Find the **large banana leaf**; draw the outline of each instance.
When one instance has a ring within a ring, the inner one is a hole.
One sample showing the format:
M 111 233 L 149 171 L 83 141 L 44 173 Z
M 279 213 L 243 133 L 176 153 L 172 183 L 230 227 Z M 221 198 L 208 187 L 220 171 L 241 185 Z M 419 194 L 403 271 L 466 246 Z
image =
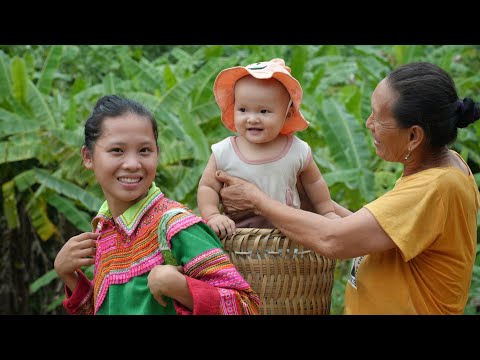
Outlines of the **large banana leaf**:
M 125 71 L 129 76 L 131 78 L 136 78 L 139 82 L 139 88 L 141 88 L 145 91 L 149 91 L 153 92 L 158 89 L 162 89 L 161 77 L 155 75 L 159 73 L 156 68 L 152 66 L 149 62 L 143 61 L 141 64 L 128 57 L 122 57 L 121 60 L 122 66 Z
M 304 46 L 297 46 L 292 47 L 291 61 L 286 65 L 290 67 L 292 76 L 294 76 L 300 84 L 304 84 L 303 77 L 304 79 L 305 68 L 308 61 L 309 55 L 309 49 Z
M 112 73 L 110 73 L 106 76 L 105 76 L 103 81 L 105 89 L 106 94 L 115 94 L 117 93 L 115 84 L 114 77 Z
M 187 148 L 184 144 L 184 142 L 176 141 L 170 141 L 161 137 L 159 138 L 160 156 L 160 164 L 165 167 L 169 165 L 178 163 L 184 160 L 192 159 L 193 155 L 192 151 Z
M 8 72 L 6 63 L 4 57 L 5 59 L 5 55 L 1 50 L 0 53 L 0 101 L 1 101 L 8 96 L 12 95 L 12 85 L 10 77 Z
M 56 227 L 49 218 L 47 208 L 47 204 L 44 198 L 31 195 L 27 204 L 27 210 L 30 217 L 33 225 L 35 228 L 37 233 L 44 242 L 54 235 L 58 233 L 58 229 Z
M 194 105 L 191 109 L 191 114 L 195 117 L 197 124 L 202 124 L 209 121 L 214 118 L 218 118 L 220 115 L 220 111 L 218 106 L 215 100 L 211 99 L 210 101 L 200 103 L 199 105 Z
M 168 90 L 161 98 L 157 106 L 160 107 L 164 107 L 165 111 L 176 113 L 180 109 L 185 109 L 187 104 L 189 111 L 191 106 L 191 94 L 194 90 L 202 93 L 204 87 L 208 84 L 208 81 L 218 74 L 219 69 L 221 69 L 226 60 L 222 58 L 214 59 L 204 64 L 201 68 L 196 71 L 194 75 L 177 82 L 177 84 Z
M 11 63 L 11 68 L 12 90 L 12 94 L 14 98 L 19 102 L 23 104 L 26 102 L 27 92 L 27 77 L 26 66 L 24 60 L 18 57 L 14 57 Z
M 79 209 L 75 206 L 74 202 L 55 193 L 54 193 L 48 197 L 48 203 L 57 209 L 61 213 L 78 229 L 84 232 L 91 231 L 91 216 L 87 213 Z
M 31 120 L 33 119 L 23 117 L 15 113 L 8 111 L 4 109 L 0 108 L 0 136 L 10 135 L 15 134 L 23 133 L 36 130 L 40 128 L 41 124 L 37 121 Z
M 58 278 L 58 275 L 54 269 L 52 269 L 37 279 L 32 283 L 30 284 L 29 289 L 30 294 L 34 294 L 36 292 L 41 288 L 47 285 L 52 281 Z
M 15 162 L 30 159 L 36 158 L 37 152 L 37 148 L 39 145 L 39 143 L 31 142 L 24 143 L 6 142 L 0 142 L 0 164 L 10 162 Z
M 165 65 L 164 67 L 163 74 L 163 78 L 165 82 L 167 89 L 169 89 L 176 85 L 177 83 L 177 78 L 169 65 Z
M 61 62 L 61 59 L 64 47 L 60 45 L 53 45 L 50 49 L 39 78 L 37 85 L 39 91 L 47 96 L 50 92 L 53 80 L 56 72 Z
M 176 186 L 172 195 L 170 196 L 174 199 L 179 199 L 183 202 L 187 194 L 193 191 L 198 185 L 201 174 L 198 170 L 200 168 L 190 168 L 187 172 L 187 176 L 182 179 L 180 183 Z
M 42 123 L 46 126 L 50 127 L 55 128 L 56 122 L 54 117 L 52 111 L 47 103 L 46 99 L 32 81 L 28 80 L 27 82 L 28 90 L 28 95 L 27 102 L 36 120 Z
M 105 88 L 104 84 L 97 84 L 87 88 L 84 90 L 80 91 L 74 95 L 74 98 L 77 104 L 89 104 L 88 107 L 90 110 L 93 106 L 89 103 L 93 97 L 96 99 L 101 97 L 101 96 L 105 95 Z
M 417 60 L 422 58 L 426 52 L 425 51 L 426 46 L 412 45 L 394 45 L 393 48 L 393 53 L 395 61 L 394 65 L 396 66 L 408 63 L 415 59 Z
M 153 95 L 141 92 L 130 92 L 125 95 L 139 102 L 149 109 L 156 109 L 152 111 L 159 126 L 159 138 L 165 137 L 171 141 L 175 140 L 185 140 L 188 136 L 183 128 L 182 128 L 180 119 L 176 116 L 176 112 L 166 111 L 168 110 L 160 105 L 160 99 Z
M 93 212 L 97 211 L 100 207 L 103 202 L 101 199 L 93 195 L 85 190 L 74 184 L 61 179 L 57 178 L 53 176 L 45 170 L 41 169 L 35 169 L 34 173 L 38 182 L 46 187 L 75 200 L 77 200 L 85 206 L 89 210 Z
M 370 157 L 369 148 L 366 137 L 357 120 L 345 110 L 344 106 L 334 100 L 327 99 L 323 101 L 321 109 L 317 117 L 319 124 L 326 139 L 332 161 L 336 164 L 338 170 L 350 170 L 357 169 L 358 175 L 354 182 L 344 181 L 350 187 L 358 187 L 367 201 L 374 199 L 374 180 L 372 172 L 367 170 Z
M 3 210 L 7 220 L 7 224 L 9 229 L 14 229 L 18 227 L 19 221 L 18 213 L 17 208 L 17 204 L 15 198 L 15 182 L 12 180 L 7 182 L 2 185 L 3 201 Z
M 192 146 L 194 150 L 194 157 L 199 160 L 206 164 L 207 161 L 210 155 L 210 151 L 208 141 L 207 143 L 207 138 L 200 127 L 190 113 L 186 111 L 180 110 L 180 115 L 183 127 L 191 142 Z
M 68 112 L 65 117 L 64 124 L 64 129 L 66 130 L 70 130 L 75 129 L 76 123 L 77 123 L 76 118 L 76 114 L 77 104 L 74 97 L 72 96 L 71 95 L 70 99 Z
M 36 183 L 35 172 L 34 174 L 34 169 L 30 169 L 28 170 L 23 172 L 15 176 L 13 179 L 19 191 L 22 192 Z

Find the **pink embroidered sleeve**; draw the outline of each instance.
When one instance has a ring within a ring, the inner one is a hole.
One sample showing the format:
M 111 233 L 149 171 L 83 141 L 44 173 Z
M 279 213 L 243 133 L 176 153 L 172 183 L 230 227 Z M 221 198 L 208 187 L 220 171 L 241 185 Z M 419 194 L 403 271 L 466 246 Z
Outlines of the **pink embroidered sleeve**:
M 217 288 L 205 282 L 186 276 L 185 275 L 190 292 L 192 296 L 194 305 L 193 312 L 188 309 L 178 302 L 174 300 L 175 309 L 179 315 L 217 315 L 220 304 L 220 296 Z
M 244 279 L 224 252 L 218 238 L 213 231 L 195 215 L 183 213 L 171 219 L 167 231 L 167 241 L 170 241 L 172 253 L 179 264 L 183 264 L 184 272 L 187 278 L 187 283 L 193 299 L 193 313 L 178 303 L 174 304 L 178 314 L 210 314 L 223 315 L 258 314 L 260 301 L 258 296 Z
M 85 275 L 82 271 L 78 270 L 77 273 L 79 276 L 79 281 L 73 293 L 70 291 L 68 287 L 64 286 L 66 297 L 62 303 L 64 307 L 69 314 L 80 315 L 93 315 L 93 285 L 89 279 Z
M 184 265 L 184 271 L 187 276 L 187 282 L 194 301 L 194 307 L 193 314 L 239 315 L 258 314 L 260 301 L 258 296 L 244 279 L 231 262 L 227 255 L 219 248 L 215 248 L 205 252 L 194 258 Z M 179 304 L 175 307 L 180 310 L 178 313 L 186 314 L 186 309 Z

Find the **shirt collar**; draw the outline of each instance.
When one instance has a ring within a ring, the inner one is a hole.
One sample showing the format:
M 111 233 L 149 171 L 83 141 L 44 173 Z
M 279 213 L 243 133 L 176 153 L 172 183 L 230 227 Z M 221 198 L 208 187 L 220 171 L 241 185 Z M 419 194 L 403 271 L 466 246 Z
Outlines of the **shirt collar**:
M 157 199 L 164 196 L 159 187 L 153 182 L 146 196 L 126 210 L 123 214 L 115 218 L 112 217 L 107 201 L 104 202 L 100 208 L 97 214 L 92 221 L 92 228 L 96 231 L 98 231 L 97 226 L 101 219 L 113 221 L 122 229 L 124 230 L 127 235 L 131 235 L 135 230 L 143 215 L 155 204 Z

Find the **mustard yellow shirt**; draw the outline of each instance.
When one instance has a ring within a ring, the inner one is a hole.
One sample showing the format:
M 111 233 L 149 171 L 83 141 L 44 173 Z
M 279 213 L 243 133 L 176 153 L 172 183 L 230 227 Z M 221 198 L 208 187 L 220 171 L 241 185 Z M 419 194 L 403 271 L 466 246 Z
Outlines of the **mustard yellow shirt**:
M 477 213 L 480 206 L 480 197 L 477 186 L 470 170 L 469 176 L 456 167 L 428 169 L 415 174 L 398 179 L 394 188 L 376 200 L 365 206 L 372 214 L 398 247 L 389 251 L 367 255 L 354 260 L 345 295 L 345 314 L 463 314 L 467 300 L 476 250 L 477 234 Z

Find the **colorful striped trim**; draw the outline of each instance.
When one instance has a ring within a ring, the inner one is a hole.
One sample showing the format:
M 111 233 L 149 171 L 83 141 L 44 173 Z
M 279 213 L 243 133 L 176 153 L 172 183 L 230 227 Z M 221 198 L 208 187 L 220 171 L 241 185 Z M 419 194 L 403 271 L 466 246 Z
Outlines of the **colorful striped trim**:
M 180 212 L 170 217 L 167 223 L 166 238 L 169 249 L 171 246 L 171 238 L 175 235 L 180 231 L 187 228 L 192 225 L 201 222 L 206 222 L 202 219 L 189 210 L 184 207 L 188 212 Z
M 112 219 L 112 215 L 106 200 L 102 205 L 98 213 L 92 221 L 92 228 L 94 229 L 98 227 L 98 223 L 100 219 L 115 221 L 125 233 L 129 236 L 134 232 L 144 214 L 161 198 L 165 196 L 158 187 L 153 182 L 146 196 L 128 209 L 121 215 L 114 219 Z
M 184 265 L 184 270 L 185 274 L 193 278 L 197 278 L 218 288 L 220 295 L 220 307 L 221 314 L 229 315 L 252 314 L 258 314 L 260 301 L 258 296 L 240 274 L 231 262 L 227 255 L 220 248 L 215 248 L 205 252 L 194 258 Z
M 126 212 L 115 219 L 118 224 L 124 229 L 127 235 L 131 235 L 137 226 L 143 216 L 158 199 L 164 196 L 160 191 L 161 190 L 157 188 L 156 190 L 150 193 L 146 197 L 129 209 Z
M 99 284 L 98 289 L 95 285 L 95 312 L 96 314 L 106 296 L 108 289 L 110 285 L 121 284 L 127 283 L 133 277 L 141 275 L 150 270 L 155 266 L 163 263 L 163 259 L 159 249 L 143 259 L 136 263 L 132 263 L 128 268 L 120 269 L 114 269 L 104 276 L 103 281 Z
M 97 242 L 97 253 L 95 258 L 94 281 L 94 295 L 95 313 L 97 312 L 104 300 L 110 285 L 127 283 L 132 277 L 138 276 L 149 271 L 155 266 L 163 263 L 164 259 L 159 249 L 157 231 L 159 223 L 164 213 L 173 208 L 185 208 L 182 204 L 164 197 L 161 192 L 152 200 L 145 201 L 142 210 L 138 211 L 134 222 L 135 226 L 129 234 L 125 234 L 125 228 L 117 223 L 117 227 L 105 214 L 99 214 L 96 218 L 98 219 L 96 232 L 102 233 Z M 187 213 L 172 217 L 167 224 L 167 238 L 171 239 L 178 231 L 203 220 L 187 209 Z
M 75 311 L 75 315 L 90 315 L 94 314 L 93 307 L 94 298 L 93 295 L 93 287 L 90 287 L 90 288 L 87 294 L 83 299 L 80 304 L 76 312 Z
M 162 215 L 160 223 L 158 229 L 158 238 L 160 250 L 170 250 L 169 244 L 167 240 L 167 230 L 169 223 L 172 219 L 172 218 L 181 213 L 186 213 L 189 211 L 185 208 L 174 208 L 167 211 Z

